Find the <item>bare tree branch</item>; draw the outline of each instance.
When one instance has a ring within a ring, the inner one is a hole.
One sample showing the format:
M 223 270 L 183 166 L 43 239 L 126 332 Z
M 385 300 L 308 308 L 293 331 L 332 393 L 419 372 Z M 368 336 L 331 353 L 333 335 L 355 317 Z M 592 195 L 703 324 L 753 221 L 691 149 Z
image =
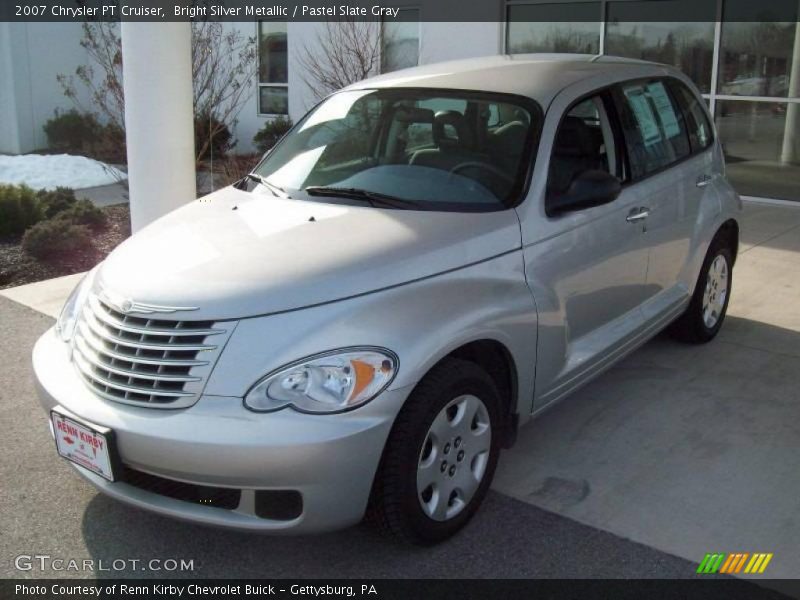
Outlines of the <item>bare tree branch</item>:
M 196 21 L 192 23 L 192 59 L 193 105 L 195 119 L 202 119 L 208 123 L 209 135 L 198 141 L 195 151 L 198 162 L 208 151 L 214 136 L 226 128 L 232 132 L 236 125 L 238 116 L 254 88 L 257 60 L 255 37 L 246 37 L 236 29 L 227 30 L 221 22 Z M 57 78 L 65 95 L 71 99 L 81 111 L 101 115 L 105 121 L 124 132 L 124 100 L 121 41 L 118 24 L 105 22 L 89 22 L 83 24 L 83 36 L 80 43 L 90 57 L 90 64 L 78 66 L 74 75 L 59 74 Z M 93 109 L 83 105 L 77 92 L 78 84 L 85 89 Z
M 326 21 L 322 30 L 318 33 L 314 45 L 304 44 L 296 59 L 303 70 L 301 77 L 318 100 L 339 89 L 378 73 L 380 64 L 380 23 L 373 21 L 357 21 L 353 19 L 346 19 L 338 22 Z

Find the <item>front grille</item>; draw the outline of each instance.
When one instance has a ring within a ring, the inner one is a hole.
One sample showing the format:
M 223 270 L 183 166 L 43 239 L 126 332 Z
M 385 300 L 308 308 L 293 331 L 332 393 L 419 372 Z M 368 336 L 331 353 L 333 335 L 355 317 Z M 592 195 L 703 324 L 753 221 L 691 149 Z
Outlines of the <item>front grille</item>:
M 196 401 L 205 384 L 205 380 L 230 332 L 224 325 L 206 321 L 154 319 L 125 314 L 117 310 L 93 293 L 87 300 L 77 326 L 73 348 L 73 361 L 84 381 L 98 394 L 108 399 L 135 405 L 145 405 L 156 408 L 179 408 L 189 406 Z
M 140 471 L 124 465 L 119 480 L 140 489 L 156 494 L 183 501 L 232 510 L 238 508 L 241 498 L 241 490 L 232 488 L 224 488 L 192 484 L 164 478 Z

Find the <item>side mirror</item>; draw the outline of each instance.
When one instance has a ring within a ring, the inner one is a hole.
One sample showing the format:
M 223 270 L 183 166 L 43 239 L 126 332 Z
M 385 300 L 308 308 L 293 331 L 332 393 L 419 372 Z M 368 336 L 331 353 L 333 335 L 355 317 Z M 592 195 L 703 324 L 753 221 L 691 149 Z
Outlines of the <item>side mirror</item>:
M 548 198 L 546 205 L 547 216 L 554 216 L 561 213 L 579 210 L 601 205 L 611 202 L 617 198 L 621 191 L 621 184 L 619 179 L 605 171 L 599 170 L 588 170 L 580 173 L 574 178 L 565 192 Z

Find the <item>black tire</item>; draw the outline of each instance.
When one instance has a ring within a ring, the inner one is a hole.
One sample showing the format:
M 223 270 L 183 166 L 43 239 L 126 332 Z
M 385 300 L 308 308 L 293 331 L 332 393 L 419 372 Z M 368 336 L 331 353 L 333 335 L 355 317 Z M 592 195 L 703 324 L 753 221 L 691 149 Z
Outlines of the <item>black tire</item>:
M 723 236 L 717 236 L 712 242 L 703 263 L 693 295 L 687 310 L 671 325 L 669 331 L 672 336 L 681 341 L 689 343 L 700 344 L 709 342 L 717 335 L 724 321 L 731 294 L 733 279 L 733 252 L 728 239 Z M 727 269 L 727 291 L 724 303 L 713 326 L 709 327 L 704 320 L 703 302 L 710 269 L 715 260 L 721 256 L 726 261 Z
M 444 541 L 463 528 L 477 511 L 487 492 L 495 471 L 500 449 L 502 427 L 501 398 L 493 379 L 481 368 L 472 362 L 453 358 L 446 358 L 433 368 L 417 385 L 398 416 L 388 439 L 374 484 L 367 518 L 381 530 L 406 543 L 427 546 Z M 472 497 L 457 514 L 448 520 L 438 521 L 428 516 L 422 508 L 417 492 L 417 470 L 429 429 L 437 415 L 453 400 L 463 395 L 474 395 L 482 401 L 488 413 L 491 432 L 491 441 L 488 459 L 481 481 Z

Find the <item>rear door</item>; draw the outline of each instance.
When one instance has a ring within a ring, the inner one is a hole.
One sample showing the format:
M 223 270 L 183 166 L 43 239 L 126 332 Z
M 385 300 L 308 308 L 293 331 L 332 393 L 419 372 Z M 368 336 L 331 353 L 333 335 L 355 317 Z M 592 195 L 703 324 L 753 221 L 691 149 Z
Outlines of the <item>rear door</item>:
M 673 312 L 680 309 L 687 295 L 687 288 L 681 277 L 689 259 L 693 225 L 697 220 L 699 196 L 694 181 L 702 167 L 692 159 L 690 142 L 684 116 L 668 84 L 668 78 L 654 78 L 621 83 L 615 95 L 621 117 L 631 168 L 631 187 L 638 195 L 647 218 L 643 220 L 644 243 L 650 248 L 646 280 L 647 296 L 642 306 L 645 321 L 671 318 Z
M 722 172 L 715 166 L 714 151 L 714 134 L 704 100 L 678 79 L 671 78 L 667 80 L 668 86 L 683 115 L 690 143 L 691 157 L 679 167 L 682 172 L 687 198 L 676 233 L 688 248 L 688 254 L 684 259 L 683 268 L 677 275 L 676 285 L 686 294 L 694 287 L 696 275 L 690 265 L 691 257 L 696 255 L 697 245 L 707 238 L 698 235 L 705 214 L 718 211 L 719 201 L 716 183 Z

